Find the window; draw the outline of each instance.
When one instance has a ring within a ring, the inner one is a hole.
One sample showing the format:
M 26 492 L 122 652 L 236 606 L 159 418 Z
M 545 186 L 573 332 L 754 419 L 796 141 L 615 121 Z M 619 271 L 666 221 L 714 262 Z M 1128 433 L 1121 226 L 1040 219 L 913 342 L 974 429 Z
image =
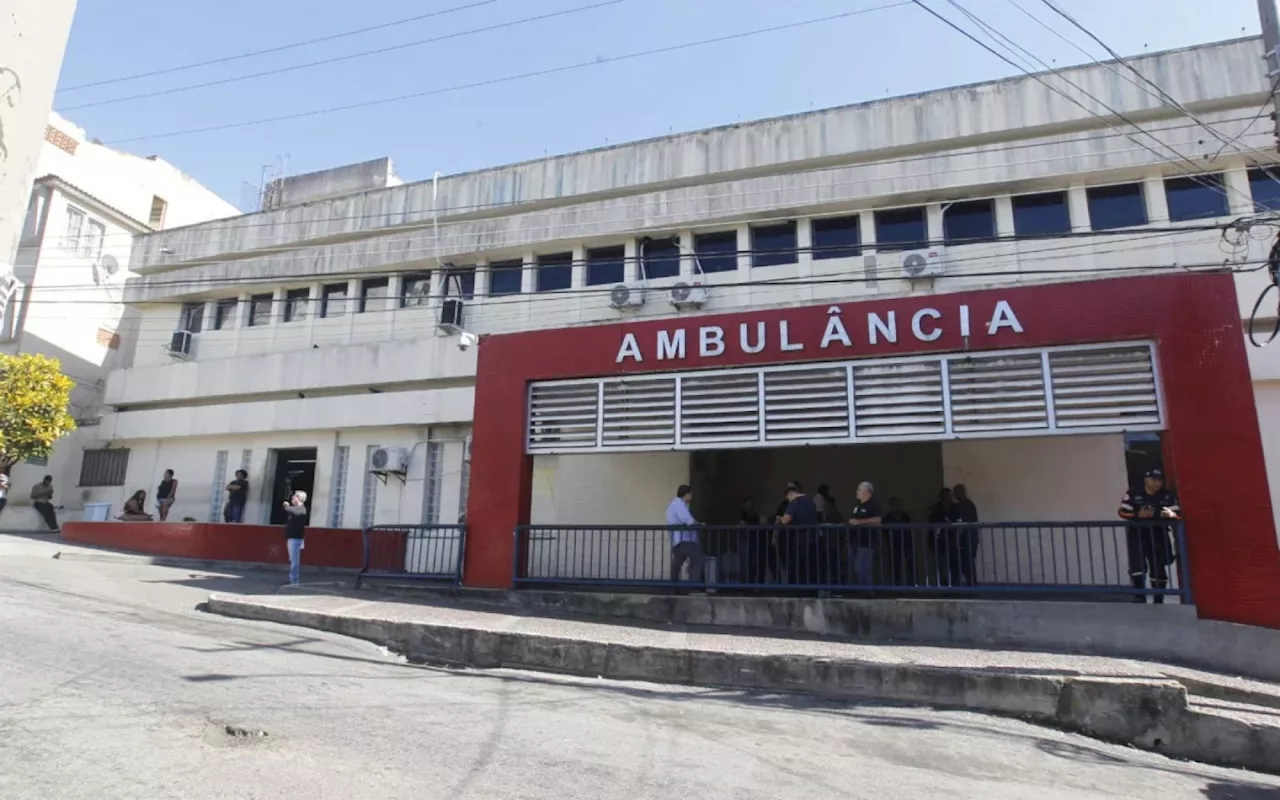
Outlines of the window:
M 1014 196 L 1012 202 L 1015 235 L 1021 237 L 1051 236 L 1071 233 L 1071 225 L 1068 196 L 1066 192 L 1051 192 L 1044 193 Z
M 814 259 L 829 259 L 854 257 L 861 254 L 860 239 L 860 221 L 858 215 L 845 217 L 813 219 L 811 224 L 812 238 L 812 255 Z
M 306 288 L 287 290 L 285 297 L 283 322 L 301 321 L 305 319 L 307 314 L 307 304 L 310 298 L 310 289 Z
M 496 296 L 518 294 L 522 291 L 522 284 L 523 262 L 519 260 L 512 260 L 508 261 L 496 262 L 489 265 L 489 296 Z
M 970 242 L 990 241 L 996 238 L 994 202 L 989 199 L 951 203 L 943 208 L 943 225 L 944 241 L 948 244 L 960 244 Z
M 185 331 L 192 333 L 198 333 L 202 330 L 204 307 L 204 303 L 199 301 L 184 303 L 181 308 L 178 330 Z
M 467 300 L 473 299 L 475 294 L 475 287 L 476 269 L 473 265 L 469 267 L 452 267 L 447 270 L 444 277 L 445 284 L 443 291 L 444 295 L 458 297 Z
M 649 279 L 676 277 L 680 274 L 680 248 L 678 238 L 674 237 L 660 239 L 643 238 L 639 244 L 641 255 L 642 274 L 640 278 Z
M 85 214 L 78 209 L 69 206 L 66 211 L 67 215 L 67 224 L 64 248 L 73 251 L 79 251 L 81 239 L 85 222 Z
M 359 309 L 359 313 L 364 313 L 370 310 L 386 310 L 386 301 L 389 297 L 389 278 L 362 280 Z
M 84 450 L 79 483 L 79 487 L 97 487 L 124 486 L 130 451 L 127 447 L 113 449 Z
M 167 202 L 162 198 L 158 196 L 153 196 L 149 217 L 149 226 L 155 229 L 163 228 L 167 207 Z
M 875 212 L 877 242 L 876 246 L 878 251 L 907 250 L 927 246 L 928 240 L 926 213 L 924 207 L 914 207 Z
M 340 283 L 330 284 L 322 286 L 321 297 L 320 318 L 343 316 L 347 311 L 349 287 L 349 283 L 344 282 Z
M 214 329 L 221 330 L 225 327 L 229 327 L 232 322 L 238 303 L 238 298 L 225 298 L 218 301 L 215 306 Z
M 587 285 L 591 286 L 622 283 L 625 278 L 625 247 L 621 246 L 591 249 L 587 251 L 587 258 L 585 279 Z
M 738 232 L 735 230 L 694 235 L 694 248 L 700 269 L 705 273 L 734 272 L 738 267 Z
M 1170 220 L 1174 222 L 1227 216 L 1229 212 L 1226 192 L 1222 173 L 1165 179 L 1164 185 Z
M 430 273 L 413 273 L 402 277 L 400 308 L 428 306 L 430 300 L 430 286 L 431 282 Z
M 762 267 L 796 263 L 798 259 L 796 224 L 793 220 L 782 224 L 754 227 L 750 228 L 752 252 L 752 267 Z
M 249 308 L 248 327 L 269 325 L 270 321 L 273 302 L 273 295 L 269 293 L 251 295 Z
M 105 236 L 105 225 L 98 220 L 88 219 L 86 231 L 80 242 L 80 253 L 95 260 L 101 255 Z
M 1148 218 L 1141 184 L 1134 183 L 1099 187 L 1089 187 L 1086 191 L 1092 229 L 1096 231 L 1138 226 L 1147 224 Z
M 1280 176 L 1280 165 L 1267 168 L 1254 168 L 1247 171 L 1248 178 L 1255 208 L 1259 212 L 1274 210 L 1280 210 L 1280 179 L 1272 176 Z
M 572 273 L 573 257 L 572 253 L 563 253 L 559 254 L 537 256 L 536 291 L 540 292 L 569 289 L 572 285 Z

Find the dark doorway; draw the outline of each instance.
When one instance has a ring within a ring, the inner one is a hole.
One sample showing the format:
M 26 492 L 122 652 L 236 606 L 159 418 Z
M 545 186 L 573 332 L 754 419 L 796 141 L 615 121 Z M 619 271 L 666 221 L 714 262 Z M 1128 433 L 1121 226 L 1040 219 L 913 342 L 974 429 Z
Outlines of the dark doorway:
M 1163 458 L 1161 436 L 1157 433 L 1126 433 L 1124 437 L 1126 468 L 1130 489 L 1142 487 L 1145 473 L 1150 470 L 1157 469 L 1163 470 Z
M 275 468 L 273 480 L 270 524 L 284 524 L 285 518 L 283 503 L 296 491 L 304 491 L 307 495 L 306 508 L 310 516 L 316 473 L 317 450 L 312 448 L 274 450 Z

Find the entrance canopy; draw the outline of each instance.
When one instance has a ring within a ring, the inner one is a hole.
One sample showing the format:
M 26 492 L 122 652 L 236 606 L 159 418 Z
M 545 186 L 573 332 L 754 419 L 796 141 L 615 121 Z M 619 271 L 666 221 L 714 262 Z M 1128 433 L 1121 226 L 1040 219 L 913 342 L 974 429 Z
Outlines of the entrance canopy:
M 1164 426 L 1153 344 L 1142 342 L 778 365 L 530 383 L 526 451 L 531 454 L 710 449 L 1098 433 L 1161 430 Z

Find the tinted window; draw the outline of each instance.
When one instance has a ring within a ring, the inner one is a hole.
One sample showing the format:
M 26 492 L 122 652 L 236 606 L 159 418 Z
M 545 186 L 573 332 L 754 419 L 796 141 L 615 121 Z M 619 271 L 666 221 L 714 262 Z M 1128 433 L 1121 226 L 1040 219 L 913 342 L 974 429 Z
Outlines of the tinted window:
M 473 265 L 469 267 L 454 267 L 446 270 L 445 277 L 444 295 L 449 296 L 459 297 L 469 300 L 474 298 L 475 290 L 475 277 L 476 269 Z
M 572 253 L 563 253 L 559 254 L 537 256 L 536 288 L 537 292 L 569 289 L 572 285 L 572 272 L 573 258 Z
M 1165 179 L 1164 183 L 1170 221 L 1180 221 L 1228 216 L 1229 210 L 1222 174 L 1207 174 L 1203 175 Z
M 249 313 L 248 326 L 261 326 L 269 324 L 270 320 L 273 300 L 273 295 L 270 293 L 251 295 Z
M 518 294 L 522 291 L 522 279 L 523 263 L 519 260 L 513 260 L 493 263 L 489 266 L 490 273 L 489 295 L 494 296 Z
M 220 330 L 230 325 L 238 303 L 238 298 L 225 298 L 218 301 L 215 307 L 214 330 Z
M 752 257 L 752 267 L 760 267 L 795 263 L 798 261 L 796 223 L 794 221 L 775 225 L 751 227 Z
M 202 329 L 204 306 L 204 302 L 192 302 L 184 303 L 180 312 L 179 330 L 187 331 L 193 333 L 199 333 Z
M 642 255 L 643 278 L 659 278 L 674 277 L 680 275 L 680 246 L 675 238 L 641 240 L 639 245 Z
M 928 239 L 925 208 L 921 207 L 875 211 L 877 245 L 879 251 L 914 249 L 928 245 Z
M 705 273 L 733 272 L 738 268 L 738 234 L 736 230 L 701 234 L 694 236 L 694 248 L 700 268 Z
M 944 241 L 948 244 L 982 241 L 989 241 L 995 238 L 996 232 L 994 206 L 993 200 L 978 200 L 974 201 L 956 202 L 944 207 L 943 214 Z
M 592 249 L 587 251 L 586 278 L 586 285 L 605 285 L 622 283 L 625 278 L 625 248 L 621 246 Z
M 1148 221 L 1142 185 L 1137 183 L 1098 187 L 1091 187 L 1086 190 L 1092 230 L 1104 230 L 1145 225 Z
M 1015 235 L 1023 237 L 1046 236 L 1071 233 L 1071 226 L 1067 192 L 1051 192 L 1038 194 L 1016 196 L 1012 198 Z
M 346 282 L 326 285 L 322 288 L 322 299 L 320 311 L 320 317 L 336 317 L 346 314 L 349 286 Z
M 430 273 L 415 273 L 403 276 L 401 284 L 401 293 L 400 304 L 401 308 L 410 307 L 419 307 L 428 305 L 430 300 Z
M 855 257 L 861 254 L 859 216 L 847 217 L 814 219 L 811 224 L 812 234 L 812 254 L 814 259 L 825 259 Z
M 363 313 L 370 310 L 386 310 L 386 305 L 384 301 L 390 296 L 389 287 L 389 279 L 364 280 L 361 285 L 361 294 L 359 312 Z
M 1280 176 L 1280 166 L 1265 169 L 1257 168 L 1248 170 L 1248 179 L 1256 211 L 1280 210 L 1280 180 L 1272 176 Z
M 309 288 L 287 290 L 285 299 L 284 316 L 284 321 L 288 322 L 305 319 L 306 315 L 306 304 L 309 298 Z

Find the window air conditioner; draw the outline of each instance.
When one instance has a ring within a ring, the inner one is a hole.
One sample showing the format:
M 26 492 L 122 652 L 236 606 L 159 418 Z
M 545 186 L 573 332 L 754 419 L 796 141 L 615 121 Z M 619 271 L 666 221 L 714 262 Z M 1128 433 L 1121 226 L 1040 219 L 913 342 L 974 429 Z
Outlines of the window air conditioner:
M 688 283 L 680 282 L 671 286 L 669 299 L 671 304 L 679 309 L 688 307 L 699 308 L 707 302 L 709 296 L 708 289 L 700 283 Z
M 921 250 L 909 251 L 902 254 L 901 268 L 903 277 L 907 279 L 929 278 L 943 275 L 945 271 L 944 252 L 942 247 Z
M 370 458 L 370 472 L 377 473 L 385 473 L 404 474 L 408 471 L 410 460 L 410 453 L 408 449 L 401 447 L 380 447 L 374 450 Z
M 461 298 L 447 297 L 442 300 L 439 324 L 439 328 L 450 333 L 456 333 L 462 330 L 464 303 Z
M 194 335 L 192 332 L 184 330 L 173 331 L 168 348 L 168 351 L 171 356 L 181 359 L 189 359 L 192 355 L 193 349 Z
M 632 284 L 619 284 L 614 286 L 610 293 L 610 306 L 615 309 L 635 308 L 645 305 L 645 287 L 637 282 Z

